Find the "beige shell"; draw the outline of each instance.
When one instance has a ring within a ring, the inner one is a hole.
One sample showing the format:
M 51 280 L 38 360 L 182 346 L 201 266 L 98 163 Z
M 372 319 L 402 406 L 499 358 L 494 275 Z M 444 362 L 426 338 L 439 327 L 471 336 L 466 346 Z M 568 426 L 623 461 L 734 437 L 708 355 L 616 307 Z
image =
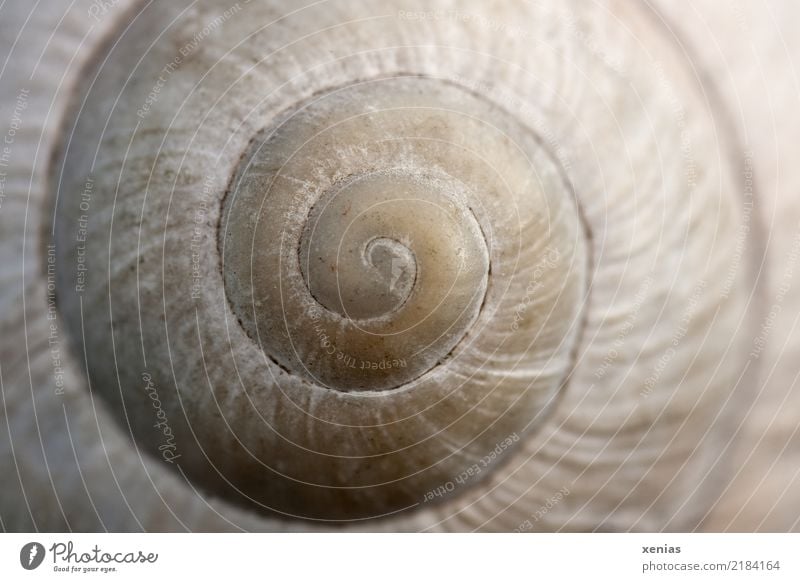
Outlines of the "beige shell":
M 2 267 L 0 366 L 5 412 L 0 449 L 7 471 L 0 475 L 0 516 L 6 529 L 229 530 L 327 529 L 501 531 L 797 528 L 790 512 L 765 523 L 775 510 L 748 497 L 765 484 L 743 481 L 737 466 L 761 440 L 746 433 L 772 424 L 771 412 L 760 412 L 778 362 L 788 385 L 795 372 L 777 316 L 798 313 L 788 268 L 798 256 L 779 257 L 798 225 L 770 226 L 778 208 L 797 213 L 758 169 L 771 157 L 762 132 L 745 132 L 759 103 L 741 71 L 725 79 L 712 56 L 696 57 L 705 33 L 671 14 L 624 2 L 331 2 L 299 6 L 291 2 L 101 3 L 95 0 L 43 13 L 16 2 L 1 23 L 3 53 L 12 56 L 3 72 L 1 116 L 13 133 L 0 208 Z M 723 19 L 720 30 L 723 56 L 736 35 Z M 771 443 L 789 442 L 778 425 Z M 775 485 L 775 503 L 792 501 Z

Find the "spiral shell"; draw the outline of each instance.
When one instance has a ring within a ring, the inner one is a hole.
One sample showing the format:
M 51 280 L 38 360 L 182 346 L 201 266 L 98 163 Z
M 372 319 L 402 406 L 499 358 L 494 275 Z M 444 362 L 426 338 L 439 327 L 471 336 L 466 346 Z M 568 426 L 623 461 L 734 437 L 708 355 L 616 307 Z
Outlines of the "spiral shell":
M 57 292 L 58 328 L 70 340 L 69 391 L 38 396 L 76 422 L 77 440 L 120 453 L 93 470 L 88 497 L 64 509 L 69 524 L 89 505 L 108 482 L 131 509 L 117 528 L 272 529 L 351 526 L 390 529 L 514 529 L 560 494 L 530 529 L 682 529 L 698 525 L 727 476 L 717 451 L 736 432 L 754 368 L 745 357 L 759 313 L 747 303 L 756 293 L 760 233 L 742 241 L 741 225 L 751 224 L 753 192 L 743 191 L 720 103 L 705 93 L 681 53 L 645 7 L 627 4 L 488 2 L 462 9 L 451 2 L 236 3 L 228 7 L 208 1 L 139 6 L 117 24 L 111 42 L 87 63 L 55 144 L 41 224 L 49 267 L 37 277 L 41 299 L 52 282 Z M 44 312 L 30 331 L 46 339 L 50 322 Z M 52 368 L 36 380 L 53 384 Z

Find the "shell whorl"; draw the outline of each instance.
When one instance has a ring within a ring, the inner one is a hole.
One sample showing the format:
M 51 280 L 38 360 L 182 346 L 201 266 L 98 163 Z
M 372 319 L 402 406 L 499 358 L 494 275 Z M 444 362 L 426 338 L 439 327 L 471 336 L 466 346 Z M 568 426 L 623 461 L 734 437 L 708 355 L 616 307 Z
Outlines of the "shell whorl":
M 541 409 L 565 373 L 583 286 L 579 279 L 586 263 L 576 213 L 558 170 L 531 135 L 521 135 L 508 115 L 457 86 L 430 79 L 399 77 L 365 82 L 320 96 L 265 130 L 254 140 L 228 195 L 220 232 L 226 292 L 243 327 L 278 364 L 322 387 L 345 391 L 410 389 L 427 392 L 451 375 L 467 380 L 488 372 L 500 375 L 514 369 L 520 384 L 538 392 L 530 383 L 544 371 L 537 362 L 551 360 L 553 372 L 536 407 Z M 524 318 L 515 309 L 523 300 L 533 305 Z M 498 352 L 505 354 L 503 363 L 492 362 Z M 535 282 L 526 280 L 538 265 Z M 390 406 L 388 395 L 379 406 Z
M 251 139 L 226 189 L 208 193 L 221 221 L 167 227 L 176 240 L 218 240 L 220 270 L 198 284 L 191 261 L 176 261 L 163 285 L 167 325 L 185 318 L 183 305 L 195 312 L 197 371 L 230 368 L 224 390 L 241 395 L 230 403 L 216 401 L 212 408 L 195 406 L 209 390 L 214 396 L 221 387 L 183 380 L 172 406 L 184 405 L 185 429 L 174 428 L 180 441 L 195 440 L 196 449 L 181 467 L 201 484 L 268 511 L 314 519 L 354 519 L 379 516 L 413 507 L 458 471 L 466 458 L 474 462 L 511 434 L 516 441 L 541 422 L 565 379 L 578 335 L 587 269 L 584 232 L 562 171 L 533 133 L 523 129 L 499 107 L 450 82 L 403 76 L 377 79 L 331 90 L 278 116 Z M 135 435 L 147 441 L 154 434 L 145 399 L 143 411 L 121 395 Z M 202 316 L 214 305 L 224 320 L 228 345 L 221 355 L 208 353 L 218 328 Z M 162 275 L 140 264 L 136 269 L 139 289 Z M 106 341 L 104 327 L 91 325 L 85 333 L 99 345 Z M 118 334 L 136 333 L 139 322 L 133 320 L 114 323 Z M 151 365 L 147 370 L 162 386 L 167 380 Z M 146 345 L 151 351 L 158 340 L 148 337 Z
M 495 2 L 470 8 L 510 30 L 525 22 L 524 35 L 487 34 L 486 18 L 465 18 L 449 1 L 388 8 L 386 2 L 312 4 L 291 10 L 288 2 L 239 3 L 233 11 L 208 2 L 148 6 L 118 28 L 115 43 L 91 64 L 69 110 L 50 173 L 59 315 L 87 382 L 74 396 L 76 409 L 99 408 L 104 442 L 113 442 L 126 475 L 120 487 L 151 501 L 165 497 L 174 517 L 151 517 L 163 527 L 280 529 L 354 521 L 392 529 L 514 529 L 562 488 L 570 494 L 535 526 L 544 529 L 687 527 L 698 523 L 721 479 L 713 444 L 731 434 L 738 409 L 730 391 L 742 371 L 750 280 L 751 244 L 736 245 L 745 212 L 736 167 L 723 154 L 714 109 L 668 38 L 653 33 L 653 21 L 631 6 L 563 8 L 554 4 Z

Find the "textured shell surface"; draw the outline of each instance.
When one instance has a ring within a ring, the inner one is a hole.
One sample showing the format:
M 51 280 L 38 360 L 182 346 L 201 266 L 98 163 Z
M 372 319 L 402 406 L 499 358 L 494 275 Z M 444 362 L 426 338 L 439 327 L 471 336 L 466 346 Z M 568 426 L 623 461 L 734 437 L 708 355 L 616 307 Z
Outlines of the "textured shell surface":
M 706 0 L 682 9 L 664 3 L 594 2 L 329 1 L 59 2 L 46 11 L 19 1 L 0 6 L 0 134 L 0 325 L 0 377 L 4 411 L 0 421 L 0 522 L 5 530 L 216 531 L 526 531 L 797 530 L 796 423 L 787 411 L 796 400 L 799 294 L 793 281 L 800 245 L 800 207 L 792 192 L 798 121 L 782 122 L 799 94 L 793 66 L 800 44 L 777 33 L 797 10 L 787 2 L 727 11 Z M 741 53 L 741 37 L 751 40 L 752 54 Z

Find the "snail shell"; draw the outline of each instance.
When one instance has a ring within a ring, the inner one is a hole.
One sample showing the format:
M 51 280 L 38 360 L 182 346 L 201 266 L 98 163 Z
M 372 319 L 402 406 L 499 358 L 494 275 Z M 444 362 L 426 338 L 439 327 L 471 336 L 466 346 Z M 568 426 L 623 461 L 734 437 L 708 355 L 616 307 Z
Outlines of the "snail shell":
M 23 491 L 42 480 L 39 469 L 67 456 L 47 494 L 69 526 L 162 529 L 358 527 L 514 530 L 559 494 L 558 505 L 537 517 L 535 529 L 682 529 L 698 525 L 724 483 L 728 468 L 718 454 L 737 429 L 755 367 L 745 358 L 759 315 L 747 302 L 757 292 L 758 236 L 740 240 L 741 224 L 753 224 L 752 192 L 744 192 L 721 115 L 666 32 L 639 6 L 489 2 L 462 12 L 450 3 L 339 2 L 295 7 L 288 2 L 222 4 L 205 2 L 133 6 L 86 61 L 72 94 L 60 97 L 65 122 L 47 144 L 53 154 L 31 223 L 45 234 L 33 253 L 45 267 L 26 276 L 33 288 L 3 296 L 37 306 L 23 322 L 29 345 L 38 346 L 34 383 L 46 387 L 32 398 L 23 375 L 10 377 L 20 418 L 51 410 L 39 458 L 18 470 Z M 48 523 L 42 500 L 14 525 Z M 51 324 L 63 353 L 59 386 L 52 366 Z M 3 352 L 17 361 L 31 355 L 4 337 Z M 12 443 L 32 429 L 15 424 Z M 485 34 L 491 25 L 510 34 Z

